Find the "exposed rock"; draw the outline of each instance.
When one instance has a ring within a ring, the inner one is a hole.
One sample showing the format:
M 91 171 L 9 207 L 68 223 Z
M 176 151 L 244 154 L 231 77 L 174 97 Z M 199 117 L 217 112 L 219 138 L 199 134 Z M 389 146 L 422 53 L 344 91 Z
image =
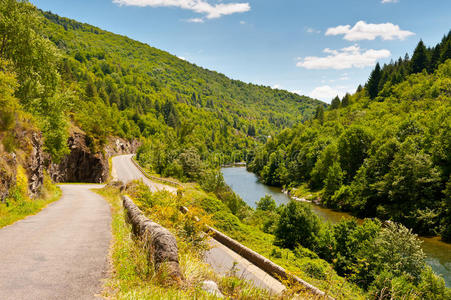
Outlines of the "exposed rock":
M 29 192 L 31 197 L 35 197 L 38 195 L 44 180 L 44 159 L 42 138 L 40 134 L 33 132 L 31 135 L 31 151 L 26 160 L 24 166 L 27 172 L 28 180 L 28 184 Z
M 0 155 L 0 202 L 3 202 L 8 195 L 10 188 L 15 184 L 16 180 L 16 160 L 14 154 L 6 153 L 2 152 Z
M 138 148 L 140 145 L 139 141 L 137 140 L 128 141 L 121 138 L 115 137 L 110 137 L 106 146 L 104 150 L 107 157 L 110 157 L 115 155 L 135 153 Z
M 28 180 L 28 192 L 30 197 L 34 198 L 38 196 L 43 183 L 44 178 L 43 149 L 42 136 L 37 130 L 27 124 L 25 125 L 18 121 L 17 127 L 13 129 L 13 133 L 16 145 L 13 153 L 6 152 L 2 145 L 0 148 L 0 201 L 4 201 L 9 193 L 9 189 L 16 184 L 17 166 L 21 164 L 26 171 Z M 2 137 L 0 134 L 0 141 Z
M 48 168 L 51 178 L 56 182 L 83 182 L 100 183 L 105 181 L 108 176 L 108 162 L 106 157 L 101 153 L 93 153 L 87 145 L 86 135 L 80 131 L 71 132 L 71 135 L 68 140 L 68 146 L 71 152 L 63 158 L 59 164 L 51 163 Z
M 50 175 L 55 182 L 79 182 L 102 183 L 108 179 L 109 169 L 108 158 L 117 154 L 126 154 L 135 152 L 139 144 L 137 141 L 129 142 L 120 138 L 110 138 L 103 151 L 94 153 L 92 149 L 88 146 L 89 140 L 84 132 L 78 129 L 73 129 L 68 140 L 68 145 L 70 149 L 70 153 L 61 160 L 59 164 L 50 163 L 48 169 Z
M 214 281 L 208 280 L 204 281 L 203 280 L 201 288 L 208 293 L 219 298 L 224 298 L 223 294 L 220 291 L 217 284 Z

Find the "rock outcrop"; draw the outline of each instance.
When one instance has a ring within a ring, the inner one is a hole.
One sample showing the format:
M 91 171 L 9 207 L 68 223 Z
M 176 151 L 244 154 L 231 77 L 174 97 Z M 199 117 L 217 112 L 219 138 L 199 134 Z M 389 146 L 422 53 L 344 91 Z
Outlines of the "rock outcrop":
M 103 151 L 95 152 L 89 147 L 90 141 L 86 134 L 80 130 L 76 129 L 72 131 L 68 141 L 68 146 L 71 152 L 63 158 L 59 164 L 50 163 L 48 167 L 49 173 L 52 179 L 56 182 L 70 182 L 103 183 L 108 179 L 109 169 L 108 158 L 114 155 L 121 154 L 134 153 L 139 145 L 137 141 L 130 142 L 120 138 L 109 138 L 108 142 Z
M 4 201 L 7 196 L 8 196 L 10 188 L 14 186 L 16 182 L 17 168 L 21 164 L 26 171 L 28 182 L 28 192 L 30 197 L 34 198 L 38 196 L 44 180 L 44 158 L 42 136 L 37 130 L 27 124 L 23 124 L 19 121 L 16 126 L 9 134 L 14 137 L 14 149 L 11 153 L 4 149 L 3 144 L 0 144 L 0 201 Z M 4 135 L 0 135 L 0 140 L 6 137 Z
M 36 197 L 39 193 L 44 180 L 44 161 L 43 144 L 41 135 L 34 131 L 31 135 L 30 142 L 31 150 L 26 160 L 25 159 L 24 167 L 27 172 L 28 182 L 28 186 L 29 192 L 31 197 Z

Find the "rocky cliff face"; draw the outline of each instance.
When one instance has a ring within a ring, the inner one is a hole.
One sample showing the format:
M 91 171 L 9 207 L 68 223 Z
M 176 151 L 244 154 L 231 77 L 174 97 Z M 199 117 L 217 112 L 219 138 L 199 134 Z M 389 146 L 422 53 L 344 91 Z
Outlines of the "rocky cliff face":
M 44 180 L 44 169 L 47 168 L 49 174 L 55 182 L 76 182 L 99 183 L 105 182 L 108 178 L 109 172 L 108 158 L 114 155 L 133 153 L 137 150 L 139 143 L 135 141 L 130 142 L 120 138 L 109 138 L 103 151 L 94 153 L 88 145 L 87 136 L 80 130 L 74 128 L 68 141 L 68 146 L 70 149 L 70 154 L 63 158 L 61 162 L 57 164 L 52 162 L 47 154 L 44 154 L 42 137 L 39 131 L 31 127 L 18 124 L 13 133 L 14 139 L 16 144 L 13 152 L 7 152 L 1 141 L 5 138 L 5 134 L 0 131 L 0 201 L 3 202 L 9 194 L 10 188 L 15 185 L 18 165 L 22 165 L 26 171 L 28 179 L 28 188 L 30 197 L 34 198 L 38 196 Z
M 42 138 L 40 134 L 35 132 L 31 134 L 30 141 L 31 150 L 24 164 L 24 168 L 26 169 L 28 178 L 28 184 L 29 192 L 31 197 L 35 197 L 38 195 L 44 180 L 44 158 Z
M 5 150 L 2 144 L 0 144 L 0 201 L 4 201 L 8 194 L 11 187 L 15 185 L 16 181 L 16 175 L 17 167 L 19 164 L 23 166 L 27 173 L 29 196 L 33 198 L 38 196 L 44 179 L 44 158 L 42 138 L 41 134 L 36 130 L 27 126 L 23 127 L 20 124 L 11 132 L 14 137 L 15 143 L 15 148 L 13 152 L 9 152 Z
M 49 163 L 48 170 L 51 177 L 55 182 L 76 182 L 103 183 L 108 179 L 109 169 L 108 158 L 114 155 L 131 153 L 135 152 L 139 144 L 137 141 L 130 142 L 120 138 L 110 138 L 103 151 L 94 153 L 87 145 L 89 144 L 87 137 L 82 131 L 73 131 L 68 141 L 68 145 L 71 151 L 70 154 L 63 158 L 59 164 Z

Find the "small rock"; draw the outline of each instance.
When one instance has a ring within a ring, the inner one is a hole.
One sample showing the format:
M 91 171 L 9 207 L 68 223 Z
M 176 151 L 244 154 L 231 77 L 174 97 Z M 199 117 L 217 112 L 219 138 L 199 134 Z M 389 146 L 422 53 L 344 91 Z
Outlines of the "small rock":
M 217 284 L 213 281 L 209 280 L 205 280 L 207 281 L 202 282 L 202 287 L 201 285 L 202 290 L 203 290 L 210 294 L 220 298 L 224 298 L 223 294 L 220 291 Z

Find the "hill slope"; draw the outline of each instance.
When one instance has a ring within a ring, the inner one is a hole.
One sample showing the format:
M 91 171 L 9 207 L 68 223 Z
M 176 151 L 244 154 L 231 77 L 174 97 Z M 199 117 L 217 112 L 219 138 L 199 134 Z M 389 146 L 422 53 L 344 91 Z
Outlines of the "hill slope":
M 265 136 L 304 119 L 312 114 L 316 106 L 323 103 L 304 96 L 229 79 L 223 75 L 197 66 L 168 53 L 122 36 L 111 33 L 89 25 L 80 23 L 45 12 L 46 21 L 42 32 L 65 54 L 59 71 L 66 82 L 76 82 L 80 90 L 78 94 L 85 102 L 94 103 L 97 107 L 83 103 L 77 103 L 80 116 L 75 116 L 75 121 L 95 138 L 110 134 L 126 137 L 150 136 L 168 126 L 185 135 L 192 135 L 193 139 L 198 139 L 204 143 L 206 137 L 217 135 L 224 137 L 223 145 L 208 145 L 210 151 L 219 149 L 222 153 L 231 143 L 235 149 L 243 149 L 242 143 L 246 136 Z M 111 115 L 104 116 L 106 109 L 113 113 L 126 112 L 125 120 L 111 121 Z M 96 112 L 96 120 L 90 120 L 86 115 L 91 113 L 93 108 Z M 199 142 L 197 148 L 202 148 Z
M 366 87 L 352 96 L 347 95 L 342 102 L 338 99 L 325 114 L 319 109 L 315 118 L 305 124 L 283 132 L 260 149 L 250 164 L 250 168 L 261 176 L 265 182 L 275 185 L 297 186 L 306 183 L 313 189 L 317 189 L 324 205 L 352 212 L 361 217 L 376 217 L 400 222 L 424 235 L 442 234 L 443 239 L 451 241 L 451 204 L 450 200 L 451 132 L 451 60 L 449 59 L 428 71 L 427 63 L 420 72 L 409 71 L 401 82 L 387 80 L 383 82 L 381 90 L 371 99 L 370 90 L 375 68 Z M 406 61 L 401 64 L 406 69 L 413 65 L 414 61 Z M 385 65 L 383 72 L 388 75 L 390 67 Z M 449 45 L 450 34 L 444 41 L 445 45 Z

